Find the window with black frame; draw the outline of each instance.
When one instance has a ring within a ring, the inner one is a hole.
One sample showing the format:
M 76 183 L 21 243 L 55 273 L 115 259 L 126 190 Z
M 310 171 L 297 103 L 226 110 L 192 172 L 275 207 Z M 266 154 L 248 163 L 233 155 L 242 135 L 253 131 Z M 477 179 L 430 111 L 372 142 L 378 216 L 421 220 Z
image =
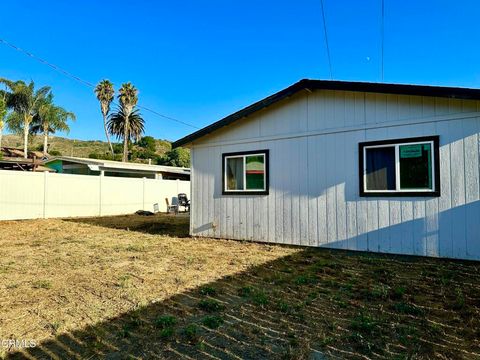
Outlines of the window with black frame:
M 222 155 L 223 167 L 223 194 L 268 194 L 268 150 L 253 151 L 232 153 L 227 153 Z
M 378 141 L 359 143 L 360 177 L 360 196 L 439 196 L 440 192 L 439 173 L 439 136 Z

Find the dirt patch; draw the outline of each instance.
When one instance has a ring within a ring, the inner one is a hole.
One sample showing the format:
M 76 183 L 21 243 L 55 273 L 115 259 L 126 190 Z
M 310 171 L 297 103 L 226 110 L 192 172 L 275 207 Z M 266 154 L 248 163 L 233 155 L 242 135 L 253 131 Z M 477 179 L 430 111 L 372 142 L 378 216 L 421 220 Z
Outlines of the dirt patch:
M 57 220 L 38 221 L 0 223 L 0 245 L 7 255 L 0 258 L 0 338 L 32 338 L 40 342 L 40 346 L 23 352 L 34 358 L 217 358 L 294 359 L 331 357 L 359 359 L 376 358 L 480 358 L 480 263 L 397 256 L 390 256 L 319 249 L 294 248 L 218 240 L 167 237 Z M 158 216 L 156 221 L 172 222 L 170 217 Z M 18 353 L 8 353 L 12 358 L 24 356 Z

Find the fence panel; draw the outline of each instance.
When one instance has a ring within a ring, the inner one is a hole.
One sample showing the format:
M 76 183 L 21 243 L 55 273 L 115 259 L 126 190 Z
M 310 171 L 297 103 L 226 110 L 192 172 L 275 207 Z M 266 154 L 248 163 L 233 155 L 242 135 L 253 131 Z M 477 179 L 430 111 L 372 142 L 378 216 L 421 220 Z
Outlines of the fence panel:
M 165 198 L 168 198 L 170 203 L 175 203 L 178 193 L 186 193 L 190 199 L 190 181 L 110 177 L 62 174 L 38 173 L 0 170 L 0 220 L 88 216 L 129 214 L 141 209 L 153 211 L 155 202 L 159 204 L 159 211 L 166 211 L 166 205 Z
M 48 174 L 46 177 L 46 197 L 45 218 L 64 217 L 87 216 L 100 215 L 100 194 L 99 177 L 95 176 L 74 175 L 64 174 Z
M 25 219 L 42 218 L 44 215 L 44 173 L 30 173 L 0 170 L 0 220 L 6 220 Z
M 101 215 L 115 215 L 132 213 L 143 208 L 143 179 L 133 178 L 103 177 L 101 192 Z

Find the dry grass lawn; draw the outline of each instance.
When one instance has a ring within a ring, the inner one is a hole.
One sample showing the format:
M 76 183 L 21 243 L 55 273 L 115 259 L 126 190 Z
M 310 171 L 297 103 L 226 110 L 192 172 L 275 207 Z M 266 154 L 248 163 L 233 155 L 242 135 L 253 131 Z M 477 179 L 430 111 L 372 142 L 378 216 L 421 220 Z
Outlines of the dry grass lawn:
M 54 358 L 218 358 L 222 359 L 319 358 L 480 358 L 480 263 L 296 248 L 221 240 L 187 238 L 188 217 L 157 215 L 152 217 L 129 216 L 91 219 L 0 222 L 0 339 L 34 339 L 40 346 L 21 350 L 0 348 L 5 357 Z

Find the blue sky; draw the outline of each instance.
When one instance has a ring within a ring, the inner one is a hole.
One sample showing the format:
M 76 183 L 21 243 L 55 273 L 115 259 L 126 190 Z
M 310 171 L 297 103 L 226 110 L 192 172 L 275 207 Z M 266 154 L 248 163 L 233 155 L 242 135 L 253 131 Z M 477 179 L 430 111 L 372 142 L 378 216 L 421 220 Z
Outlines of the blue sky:
M 83 1 L 71 2 L 57 1 L 12 1 L 2 4 L 2 21 L 0 37 L 61 67 L 92 83 L 108 77 L 118 87 L 129 80 L 140 89 L 140 104 L 164 114 L 202 127 L 291 84 L 302 78 L 329 79 L 329 71 L 324 39 L 320 0 L 289 0 L 119 1 Z M 411 0 L 385 0 L 385 82 L 480 87 L 480 27 L 478 23 L 480 5 L 477 1 Z M 380 81 L 380 0 L 324 0 L 334 80 Z M 77 120 L 68 137 L 82 139 L 104 139 L 100 110 L 92 90 L 5 46 L 0 44 L 0 76 L 13 79 L 34 80 L 37 85 L 51 85 L 58 104 L 77 114 Z M 190 133 L 193 129 L 143 111 L 148 135 L 173 140 Z

